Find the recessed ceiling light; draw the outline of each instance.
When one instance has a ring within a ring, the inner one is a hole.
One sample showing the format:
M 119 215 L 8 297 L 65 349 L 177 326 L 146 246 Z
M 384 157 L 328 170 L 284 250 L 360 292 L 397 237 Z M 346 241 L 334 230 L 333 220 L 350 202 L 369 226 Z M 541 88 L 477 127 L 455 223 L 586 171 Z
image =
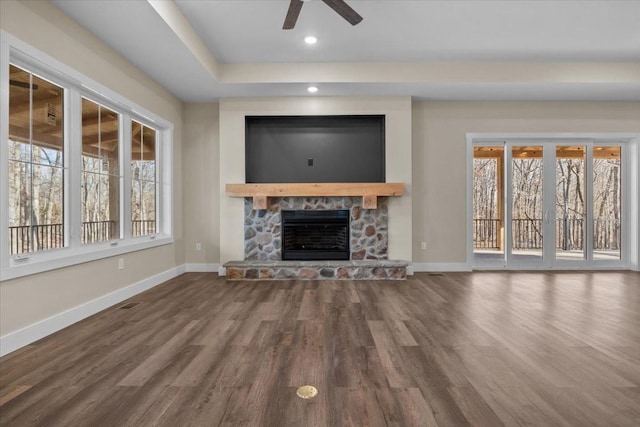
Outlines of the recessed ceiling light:
M 307 88 L 308 92 L 312 93 L 316 93 L 318 90 L 319 89 L 315 86 L 310 86 Z
M 315 44 L 317 42 L 317 38 L 313 36 L 308 36 L 304 38 L 304 41 L 308 44 Z

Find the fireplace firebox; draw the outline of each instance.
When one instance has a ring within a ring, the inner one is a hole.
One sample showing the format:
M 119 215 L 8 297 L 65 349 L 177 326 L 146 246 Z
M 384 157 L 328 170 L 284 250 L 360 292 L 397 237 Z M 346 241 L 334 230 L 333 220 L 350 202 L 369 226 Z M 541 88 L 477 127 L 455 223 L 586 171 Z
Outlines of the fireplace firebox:
M 349 210 L 282 210 L 282 260 L 350 260 L 349 237 L 350 233 L 349 218 Z

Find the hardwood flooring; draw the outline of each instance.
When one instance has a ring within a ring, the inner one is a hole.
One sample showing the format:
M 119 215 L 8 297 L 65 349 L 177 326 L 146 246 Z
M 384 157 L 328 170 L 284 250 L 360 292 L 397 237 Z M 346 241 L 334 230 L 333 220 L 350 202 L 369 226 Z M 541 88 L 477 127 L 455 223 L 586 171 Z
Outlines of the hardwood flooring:
M 438 274 L 419 273 L 403 282 L 327 281 L 228 282 L 212 273 L 188 273 L 154 288 L 125 302 L 0 359 L 0 424 L 15 426 L 134 426 L 156 425 L 179 426 L 255 425 L 264 426 L 492 426 L 509 425 L 640 426 L 640 273 L 624 272 L 479 272 Z M 318 388 L 318 396 L 307 401 L 296 397 L 296 388 L 307 383 Z

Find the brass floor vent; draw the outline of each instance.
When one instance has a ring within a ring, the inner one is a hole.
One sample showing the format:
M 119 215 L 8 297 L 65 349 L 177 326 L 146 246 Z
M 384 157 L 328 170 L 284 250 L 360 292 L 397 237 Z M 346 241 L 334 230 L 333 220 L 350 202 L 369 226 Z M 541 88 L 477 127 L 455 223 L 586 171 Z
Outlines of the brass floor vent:
M 315 397 L 318 393 L 317 389 L 313 386 L 309 385 L 305 385 L 298 388 L 296 393 L 298 397 L 299 397 L 303 399 L 310 399 Z

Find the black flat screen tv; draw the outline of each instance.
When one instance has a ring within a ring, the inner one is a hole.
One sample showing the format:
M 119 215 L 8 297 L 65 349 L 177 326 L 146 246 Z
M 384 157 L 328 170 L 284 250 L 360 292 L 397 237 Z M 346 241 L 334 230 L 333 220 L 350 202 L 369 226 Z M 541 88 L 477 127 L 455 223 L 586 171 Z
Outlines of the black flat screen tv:
M 347 116 L 246 116 L 245 157 L 246 183 L 378 182 L 385 182 L 385 115 L 351 115 Z

